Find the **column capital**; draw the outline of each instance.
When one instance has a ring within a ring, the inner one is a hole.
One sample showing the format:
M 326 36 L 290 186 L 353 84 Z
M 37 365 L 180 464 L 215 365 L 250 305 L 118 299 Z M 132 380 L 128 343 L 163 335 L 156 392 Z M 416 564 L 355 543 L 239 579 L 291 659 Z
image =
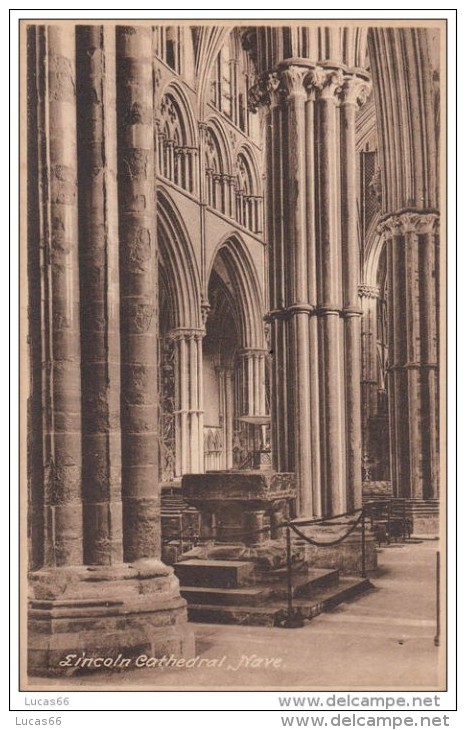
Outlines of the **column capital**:
M 260 106 L 268 106 L 272 107 L 278 105 L 280 101 L 281 91 L 281 82 L 279 73 L 274 71 L 263 74 L 253 86 L 249 89 L 248 96 L 248 105 L 250 112 L 256 113 Z
M 359 297 L 371 299 L 376 299 L 380 297 L 380 287 L 367 284 L 364 283 L 359 285 L 358 290 Z
M 309 73 L 309 68 L 295 65 L 291 65 L 280 71 L 279 80 L 281 92 L 283 98 L 298 97 L 307 98 L 307 95 L 305 83 Z
M 206 332 L 204 328 L 198 328 L 180 327 L 172 330 L 167 334 L 168 338 L 174 341 L 194 339 L 201 339 L 205 336 Z
M 367 73 L 359 72 L 355 73 L 345 76 L 344 79 L 343 84 L 339 93 L 341 105 L 351 104 L 358 107 L 364 106 L 372 90 L 372 84 L 369 76 Z
M 308 92 L 317 99 L 336 99 L 343 87 L 344 83 L 344 75 L 342 67 L 331 67 L 315 66 L 309 70 L 306 79 Z
M 439 222 L 439 214 L 434 211 L 421 211 L 405 210 L 398 213 L 390 215 L 379 224 L 378 231 L 387 237 L 400 236 L 412 233 L 419 235 L 434 234 L 438 232 Z

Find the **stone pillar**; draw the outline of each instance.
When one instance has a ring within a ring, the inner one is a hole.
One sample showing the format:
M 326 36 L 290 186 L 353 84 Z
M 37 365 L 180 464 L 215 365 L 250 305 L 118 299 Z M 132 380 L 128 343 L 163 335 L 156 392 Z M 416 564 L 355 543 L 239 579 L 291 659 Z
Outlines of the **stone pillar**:
M 439 437 L 438 428 L 438 286 L 435 278 L 438 271 L 438 214 L 421 211 L 406 211 L 385 219 L 381 226 L 386 238 L 387 258 L 389 329 L 389 407 L 391 438 L 391 458 L 393 489 L 396 496 L 427 499 L 438 498 L 439 473 L 438 468 Z
M 81 277 L 81 336 L 83 353 L 82 374 L 84 563 L 100 565 L 122 562 L 121 453 L 120 412 L 120 342 L 117 191 L 116 186 L 116 143 L 114 38 L 111 30 L 98 26 L 81 26 L 76 29 L 77 59 L 79 220 Z
M 322 473 L 324 488 L 324 511 L 330 515 L 346 511 L 345 397 L 344 390 L 343 331 L 340 315 L 342 302 L 340 235 L 338 228 L 337 208 L 338 202 L 337 92 L 341 89 L 343 78 L 341 69 L 318 71 L 313 82 L 317 86 L 316 105 L 316 174 L 318 182 L 317 233 L 317 253 L 320 266 L 320 278 L 318 290 L 318 303 L 319 331 L 321 344 L 320 369 L 322 404 L 321 436 L 323 443 Z
M 175 394 L 175 422 L 176 458 L 175 477 L 187 473 L 204 473 L 203 420 L 202 341 L 205 334 L 205 329 L 188 329 L 180 328 L 170 332 L 170 336 L 175 342 L 175 364 L 176 370 L 175 379 L 176 383 Z
M 245 348 L 240 351 L 238 356 L 239 360 L 238 366 L 239 370 L 238 387 L 239 391 L 238 406 L 238 415 L 262 416 L 266 415 L 265 390 L 265 365 L 267 354 L 266 350 L 254 348 Z
M 361 371 L 361 398 L 362 422 L 361 426 L 362 436 L 362 460 L 363 466 L 371 459 L 370 428 L 370 418 L 378 415 L 378 378 L 377 355 L 377 302 L 380 295 L 379 287 L 363 283 L 359 287 L 359 294 L 361 302 L 362 318 L 361 348 L 362 352 Z M 370 468 L 367 476 L 370 477 Z
M 158 486 L 158 405 L 157 348 L 158 326 L 157 293 L 158 284 L 155 193 L 152 64 L 152 37 L 150 28 L 122 26 L 116 28 L 118 151 L 121 316 L 122 462 L 122 488 L 125 560 L 160 556 L 160 498 Z
M 267 124 L 267 231 L 270 244 L 270 318 L 271 324 L 273 457 L 275 468 L 296 472 L 298 484 L 298 510 L 301 515 L 337 514 L 361 504 L 360 344 L 360 311 L 358 297 L 359 267 L 359 247 L 357 234 L 355 109 L 369 78 L 364 72 L 349 73 L 347 69 L 328 62 L 317 65 L 301 60 L 278 64 L 276 72 L 263 76 L 252 95 L 255 102 L 269 105 Z
M 362 312 L 359 305 L 360 255 L 358 233 L 358 216 L 356 194 L 357 187 L 356 176 L 356 137 L 355 120 L 358 104 L 365 101 L 369 88 L 368 77 L 355 74 L 346 76 L 340 98 L 340 148 L 341 170 L 341 235 L 343 294 L 344 342 L 346 417 L 346 450 L 347 510 L 356 509 L 362 506 L 361 451 L 361 394 L 360 390 L 361 370 L 361 324 L 360 319 Z
M 143 652 L 156 657 L 168 653 L 191 656 L 193 649 L 192 634 L 187 628 L 186 602 L 180 597 L 178 580 L 171 569 L 160 563 L 157 469 L 157 342 L 152 325 L 156 318 L 155 304 L 157 275 L 153 230 L 155 218 L 153 167 L 152 121 L 139 125 L 152 98 L 151 29 L 80 27 L 56 24 L 32 29 L 36 55 L 31 72 L 37 87 L 37 113 L 28 118 L 30 138 L 36 136 L 40 153 L 31 162 L 30 174 L 40 167 L 40 178 L 28 190 L 28 205 L 40 212 L 40 234 L 44 252 L 44 262 L 30 261 L 39 268 L 30 278 L 41 277 L 44 314 L 40 356 L 43 361 L 44 454 L 48 457 L 43 470 L 45 548 L 40 568 L 29 574 L 28 649 L 29 673 L 39 675 L 69 673 L 63 662 L 67 654 L 133 658 Z M 117 212 L 115 202 L 115 152 L 112 148 L 115 31 L 119 61 L 118 110 L 120 117 L 120 283 L 118 279 Z M 121 538 L 119 421 L 122 425 L 125 511 L 125 559 L 123 563 Z M 76 128 L 75 88 L 78 92 L 79 134 Z M 83 510 L 86 519 L 83 557 Z M 82 490 L 81 485 L 81 454 L 84 460 Z M 140 72 L 150 80 L 142 85 Z M 118 334 L 119 321 L 121 337 L 121 357 Z
M 45 566 L 73 566 L 83 564 L 82 484 L 80 306 L 79 296 L 76 117 L 76 89 L 74 27 L 66 25 L 51 25 L 37 29 L 38 51 L 37 58 L 40 93 L 38 118 L 39 168 L 42 183 L 39 194 L 42 215 L 41 244 L 43 251 L 42 305 L 44 310 L 42 363 L 43 371 L 43 405 L 44 553 Z

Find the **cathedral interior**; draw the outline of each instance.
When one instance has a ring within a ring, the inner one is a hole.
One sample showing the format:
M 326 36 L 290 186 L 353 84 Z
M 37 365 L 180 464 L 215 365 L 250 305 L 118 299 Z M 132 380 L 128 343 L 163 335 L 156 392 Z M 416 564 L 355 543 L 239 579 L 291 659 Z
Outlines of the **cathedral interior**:
M 89 647 L 116 653 L 150 645 L 152 654 L 168 651 L 187 657 L 193 651 L 183 583 L 188 571 L 175 568 L 189 549 L 210 567 L 216 552 L 200 554 L 201 545 L 215 545 L 225 559 L 236 560 L 232 545 L 280 541 L 283 519 L 320 519 L 354 512 L 373 496 L 401 499 L 419 532 L 438 530 L 439 471 L 439 277 L 442 255 L 439 236 L 440 28 L 309 24 L 301 25 L 82 24 L 53 22 L 27 26 L 27 247 L 29 334 L 28 460 L 29 664 L 32 674 L 54 673 L 62 655 Z M 332 568 L 351 558 L 350 550 L 332 556 Z

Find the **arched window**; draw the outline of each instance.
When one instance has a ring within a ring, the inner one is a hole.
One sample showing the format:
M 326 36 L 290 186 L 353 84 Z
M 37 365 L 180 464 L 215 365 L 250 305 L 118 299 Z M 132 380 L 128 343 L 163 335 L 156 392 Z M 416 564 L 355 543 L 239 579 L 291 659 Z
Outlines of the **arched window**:
M 228 174 L 225 162 L 225 157 L 218 139 L 217 135 L 211 127 L 206 128 L 205 143 L 205 163 L 207 198 L 208 204 L 228 216 L 233 216 L 234 204 L 233 206 L 234 196 L 235 177 Z
M 224 114 L 237 126 L 248 135 L 254 136 L 258 133 L 256 116 L 248 113 L 247 101 L 249 88 L 255 83 L 255 74 L 250 57 L 242 47 L 238 30 L 233 30 L 230 34 L 219 52 L 213 67 L 210 88 L 210 102 L 220 111 Z
M 189 192 L 195 192 L 195 160 L 197 153 L 197 148 L 190 143 L 186 122 L 182 113 L 179 103 L 173 94 L 167 93 L 163 96 L 160 108 L 158 150 L 159 173 L 166 178 Z
M 246 155 L 241 152 L 237 158 L 237 176 L 236 199 L 236 218 L 239 223 L 250 230 L 256 233 L 262 231 L 262 198 L 259 194 L 258 183 L 253 173 L 251 164 Z
M 178 26 L 157 26 L 155 30 L 155 51 L 157 56 L 161 59 L 171 68 L 178 73 L 181 73 L 182 67 L 182 51 L 183 47 L 182 38 L 182 27 Z

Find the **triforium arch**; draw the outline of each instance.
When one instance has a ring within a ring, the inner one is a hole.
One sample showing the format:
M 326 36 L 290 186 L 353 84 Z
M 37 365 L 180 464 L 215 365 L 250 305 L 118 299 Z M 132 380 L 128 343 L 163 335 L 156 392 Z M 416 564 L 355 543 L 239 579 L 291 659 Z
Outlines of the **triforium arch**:
M 184 91 L 178 83 L 172 82 L 164 90 L 158 110 L 156 121 L 158 132 L 158 170 L 159 174 L 191 193 L 196 193 L 198 184 L 197 162 L 198 152 L 198 135 L 191 107 Z
M 205 173 L 206 201 L 210 206 L 230 217 L 234 217 L 235 185 L 236 181 L 233 172 L 233 163 L 230 145 L 223 125 L 218 118 L 212 117 L 207 120 L 204 133 L 204 169 Z
M 259 285 L 252 260 L 243 241 L 236 233 L 221 241 L 212 258 L 208 280 L 208 297 L 210 308 L 206 324 L 206 336 L 204 345 L 205 401 L 205 447 L 206 469 L 213 469 L 250 466 L 254 448 L 258 435 L 246 420 L 256 417 L 265 419 L 268 413 L 268 400 L 266 394 L 267 366 L 267 353 L 262 315 L 263 307 Z
M 250 145 L 243 144 L 236 154 L 236 173 L 237 177 L 236 192 L 236 218 L 239 223 L 253 232 L 258 233 L 262 231 L 262 188 L 261 181 L 255 156 L 249 146 Z
M 203 427 L 202 344 L 204 329 L 202 323 L 200 298 L 201 288 L 197 265 L 187 231 L 167 193 L 159 190 L 158 197 L 159 277 L 160 337 L 160 385 L 161 407 L 160 450 L 160 474 L 163 482 L 169 482 L 181 477 L 185 472 L 203 472 Z

